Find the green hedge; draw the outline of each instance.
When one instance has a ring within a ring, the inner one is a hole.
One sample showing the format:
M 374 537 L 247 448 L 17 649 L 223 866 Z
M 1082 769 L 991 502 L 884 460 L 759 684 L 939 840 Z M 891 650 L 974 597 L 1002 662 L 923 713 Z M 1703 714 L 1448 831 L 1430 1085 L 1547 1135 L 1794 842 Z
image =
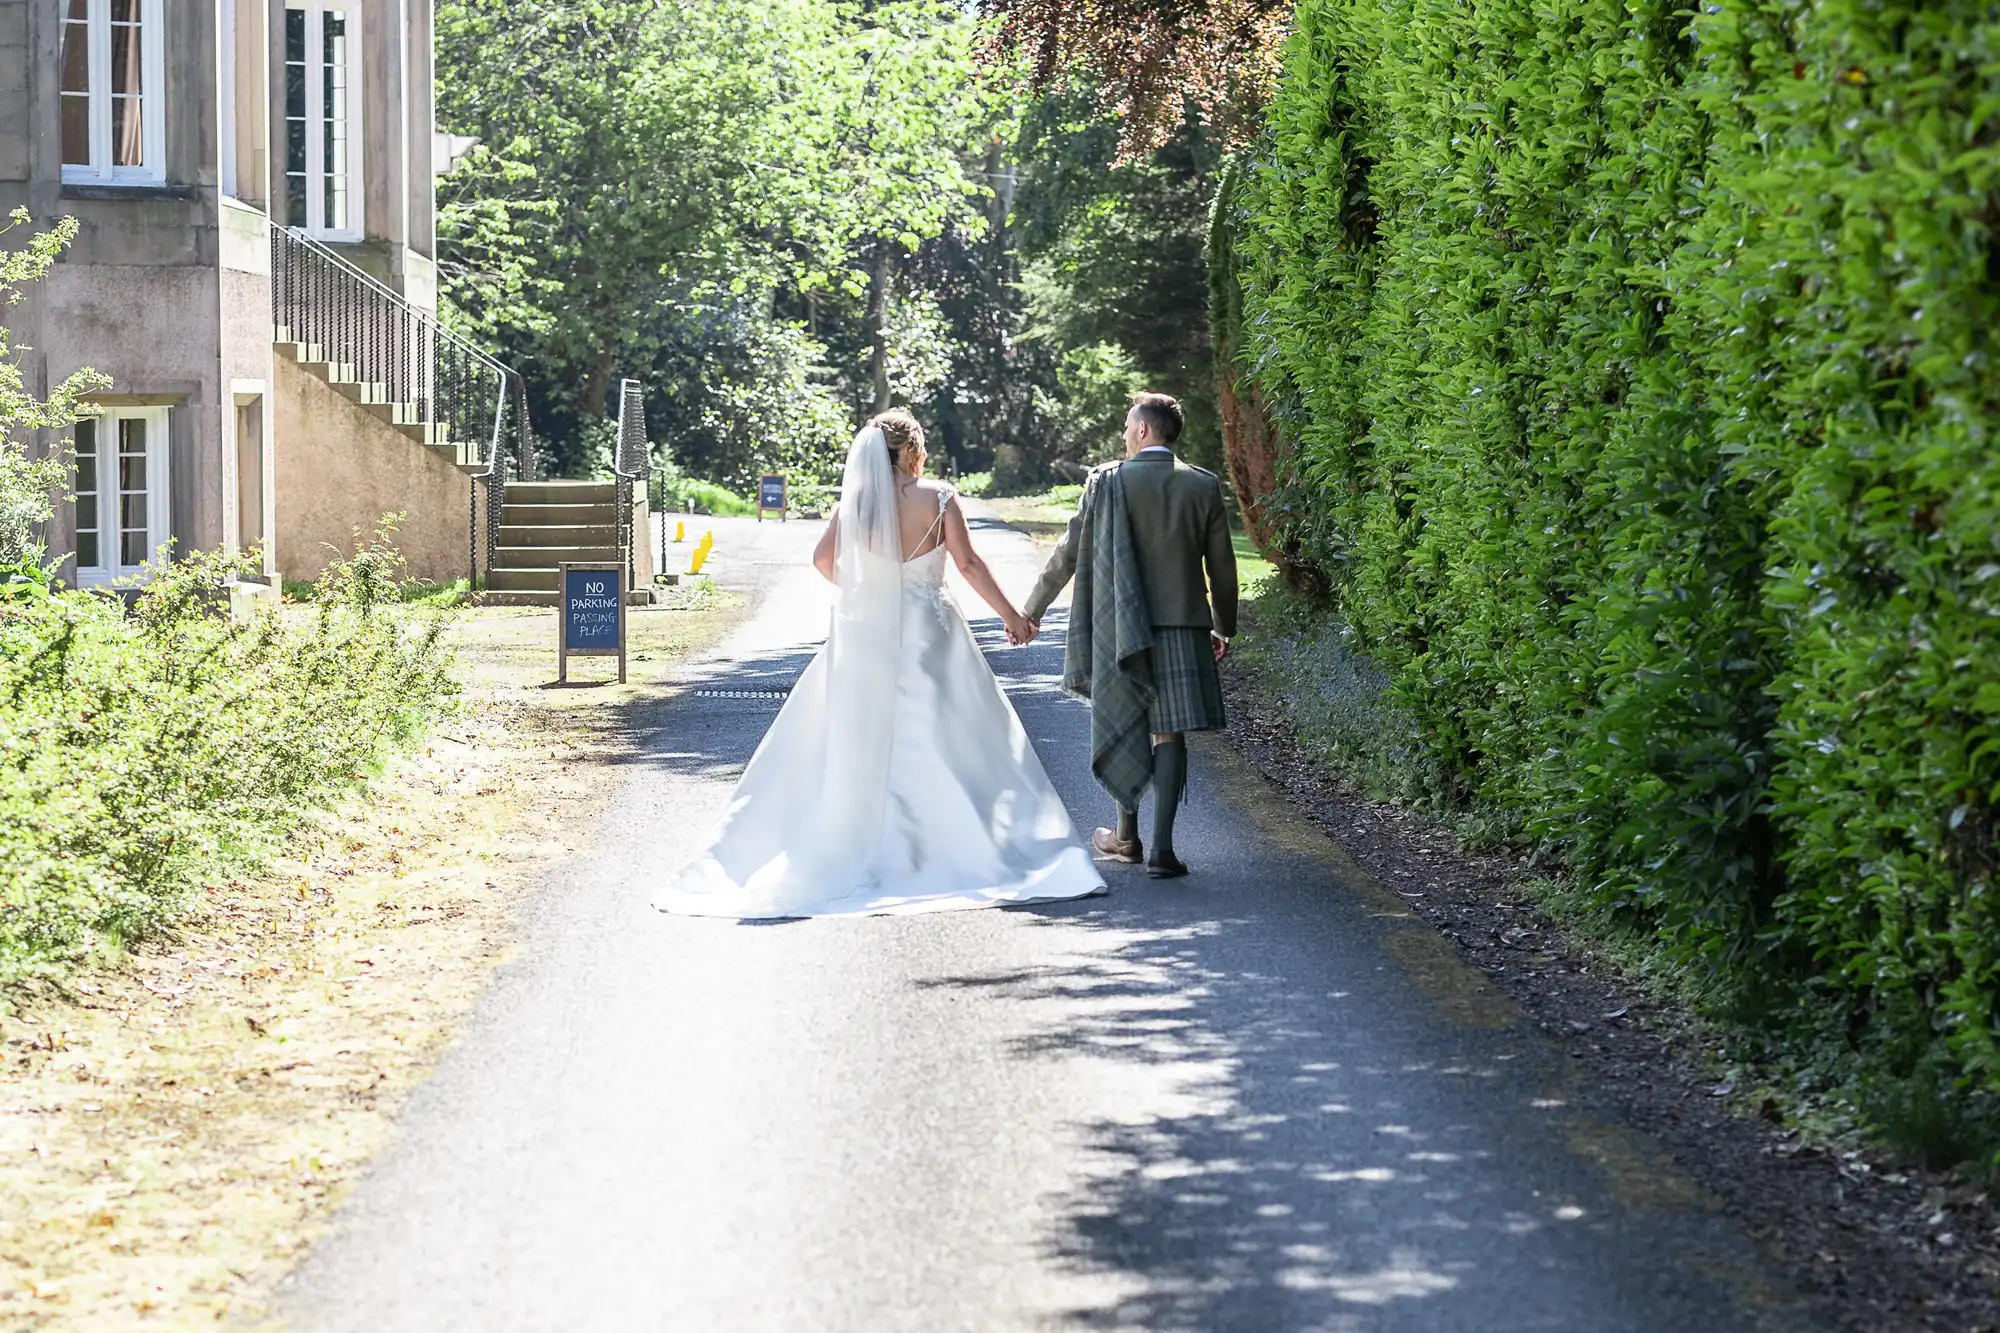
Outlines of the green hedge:
M 2000 891 L 1995 884 L 2000 797 L 2000 447 L 2000 373 L 1992 362 L 2000 302 L 2000 19 L 1989 0 L 1822 0 L 1816 4 L 1711 0 L 1699 10 L 1645 0 L 1303 0 L 1264 154 L 1236 221 L 1254 363 L 1285 418 L 1292 476 L 1276 507 L 1333 583 L 1340 611 L 1387 670 L 1458 794 L 1523 810 L 1606 906 L 1654 926 L 1685 956 L 1846 1017 L 1850 1036 L 1910 1067 L 1936 1060 L 2000 1089 Z

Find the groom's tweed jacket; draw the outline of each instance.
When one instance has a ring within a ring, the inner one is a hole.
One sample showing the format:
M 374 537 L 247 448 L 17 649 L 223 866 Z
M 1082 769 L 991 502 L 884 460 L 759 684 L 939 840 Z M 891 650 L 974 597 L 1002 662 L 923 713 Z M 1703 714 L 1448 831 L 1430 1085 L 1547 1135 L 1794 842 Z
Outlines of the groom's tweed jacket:
M 1151 669 L 1152 633 L 1143 583 L 1139 583 L 1122 480 L 1115 468 L 1091 474 L 1077 521 L 1071 525 L 1076 583 L 1065 649 L 1064 687 L 1092 700 L 1092 769 L 1102 786 L 1126 808 L 1134 808 L 1153 777 L 1149 719 L 1154 697 Z
M 1114 471 L 1120 478 L 1130 521 L 1138 575 L 1144 584 L 1150 622 L 1155 627 L 1210 629 L 1232 638 L 1237 631 L 1238 575 L 1220 483 L 1214 474 L 1180 461 L 1161 449 L 1097 469 L 1093 477 Z M 1079 540 L 1090 510 L 1091 490 L 1087 485 L 1084 499 L 1023 610 L 1029 619 L 1039 621 L 1080 564 Z

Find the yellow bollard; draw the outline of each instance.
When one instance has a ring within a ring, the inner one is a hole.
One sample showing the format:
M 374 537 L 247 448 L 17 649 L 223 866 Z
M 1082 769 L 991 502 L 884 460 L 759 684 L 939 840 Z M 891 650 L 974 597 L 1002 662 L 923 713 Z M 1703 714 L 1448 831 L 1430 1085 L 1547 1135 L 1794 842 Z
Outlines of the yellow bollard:
M 685 540 L 685 522 L 677 522 L 673 541 L 677 544 Z
M 707 558 L 713 549 L 713 535 L 712 530 L 705 533 L 693 552 L 689 573 L 693 575 L 700 574 Z

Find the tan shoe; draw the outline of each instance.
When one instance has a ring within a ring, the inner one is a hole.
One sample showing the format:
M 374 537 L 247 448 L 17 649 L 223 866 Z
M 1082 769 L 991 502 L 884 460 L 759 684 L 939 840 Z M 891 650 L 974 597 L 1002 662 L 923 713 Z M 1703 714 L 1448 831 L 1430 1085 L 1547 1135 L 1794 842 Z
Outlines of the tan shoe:
M 1111 860 L 1132 864 L 1139 864 L 1144 858 L 1143 847 L 1139 839 L 1124 840 L 1119 838 L 1113 830 L 1101 827 L 1094 830 L 1090 839 L 1092 848 L 1098 855 Z

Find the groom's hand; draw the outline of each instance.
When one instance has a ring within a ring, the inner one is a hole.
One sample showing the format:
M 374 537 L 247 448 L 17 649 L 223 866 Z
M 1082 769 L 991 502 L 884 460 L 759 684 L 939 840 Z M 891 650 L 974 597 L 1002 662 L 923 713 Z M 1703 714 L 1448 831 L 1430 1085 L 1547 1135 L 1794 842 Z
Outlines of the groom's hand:
M 1212 631 L 1211 635 L 1214 660 L 1219 663 L 1227 656 L 1229 649 L 1229 640 Z

